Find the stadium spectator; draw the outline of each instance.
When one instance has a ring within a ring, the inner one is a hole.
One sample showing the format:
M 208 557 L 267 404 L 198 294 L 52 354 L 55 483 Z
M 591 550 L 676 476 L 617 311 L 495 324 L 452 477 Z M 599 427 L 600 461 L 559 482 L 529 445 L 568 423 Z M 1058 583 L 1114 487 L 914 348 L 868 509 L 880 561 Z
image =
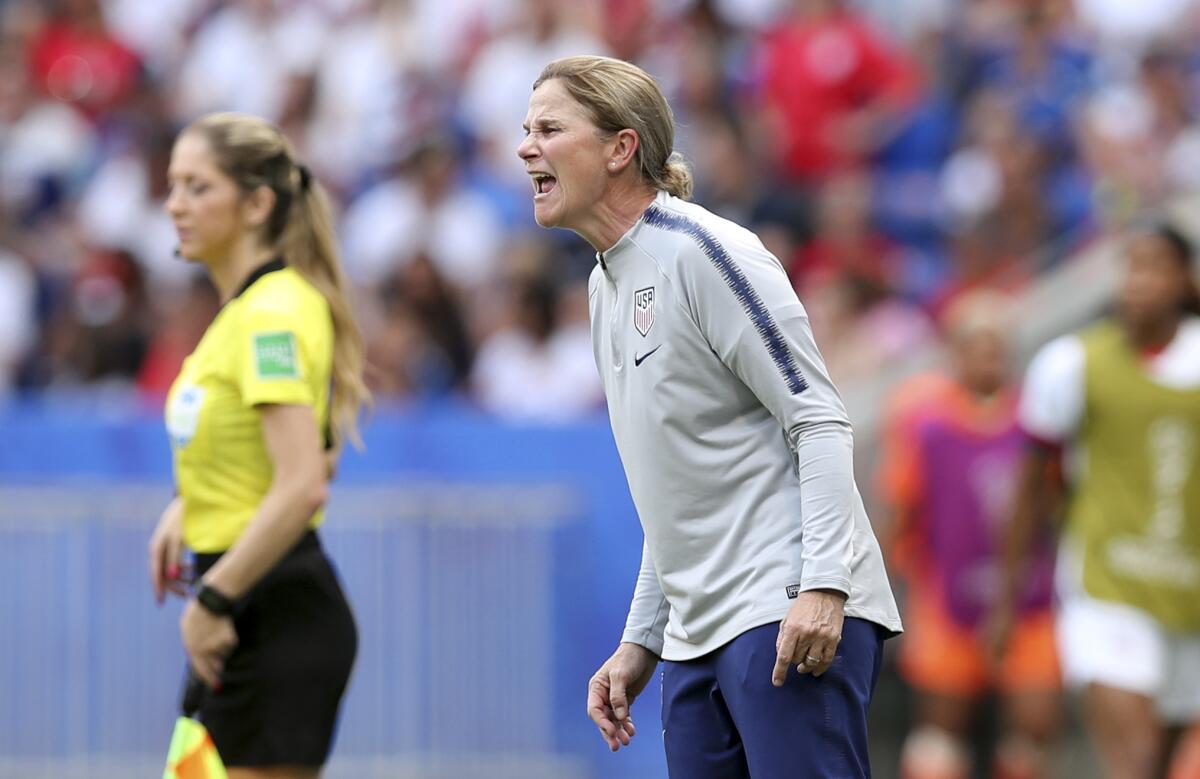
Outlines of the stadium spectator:
M 596 369 L 586 321 L 574 321 L 558 324 L 565 307 L 553 282 L 545 274 L 514 279 L 510 307 L 510 325 L 494 333 L 482 343 L 471 376 L 472 394 L 482 407 L 502 418 L 525 421 L 551 421 L 577 418 L 603 406 L 603 392 Z
M 100 140 L 97 132 L 78 109 L 65 102 L 37 92 L 20 39 L 4 35 L 0 40 L 0 138 L 0 205 L 9 217 L 29 227 L 51 212 L 61 213 L 72 184 L 85 176 L 95 148 Z
M 818 181 L 832 172 L 863 165 L 881 147 L 898 124 L 900 113 L 911 105 L 917 94 L 916 70 L 906 54 L 878 34 L 867 20 L 841 0 L 792 0 L 790 14 L 766 34 L 762 47 L 765 126 L 768 140 L 774 145 L 772 163 L 788 178 L 801 182 Z
M 850 274 L 872 280 L 892 295 L 898 290 L 902 272 L 899 248 L 876 229 L 873 222 L 873 183 L 868 172 L 847 170 L 832 176 L 819 187 L 814 234 L 790 264 L 789 271 L 796 289 L 803 290 L 815 280 Z
M 312 76 L 327 33 L 319 13 L 310 3 L 282 4 L 267 0 L 236 0 L 223 4 L 198 30 L 177 75 L 177 88 L 174 92 L 176 117 L 183 120 L 217 110 L 239 111 L 280 122 L 286 118 L 287 109 Z
M 100 0 L 58 0 L 49 4 L 51 12 L 29 43 L 30 71 L 34 82 L 43 93 L 59 101 L 79 107 L 93 120 L 103 120 L 105 114 L 115 109 L 133 93 L 141 75 L 142 64 L 137 54 L 112 35 L 103 16 Z
M 63 336 L 64 362 L 60 367 L 61 372 L 52 379 L 54 383 L 68 385 L 116 382 L 126 387 L 132 384 L 146 355 L 150 330 L 145 284 L 141 269 L 133 257 L 125 253 L 96 252 L 90 255 L 72 282 L 70 294 L 70 313 Z
M 467 326 L 458 297 L 427 256 L 421 254 L 384 281 L 379 292 L 379 322 L 368 339 L 368 377 L 373 391 L 388 396 L 401 397 L 434 398 L 463 390 L 467 382 L 473 357 Z
M 166 174 L 172 139 L 172 130 L 146 116 L 142 130 L 130 136 L 126 150 L 113 152 L 98 167 L 79 194 L 76 218 L 90 245 L 102 249 L 128 252 L 134 257 L 156 293 L 166 293 L 166 287 L 177 289 L 187 284 L 194 272 L 174 254 L 178 239 L 161 205 L 166 196 L 167 179 Z
M 832 379 L 843 384 L 852 385 L 878 375 L 886 366 L 933 344 L 937 336 L 927 313 L 913 303 L 889 294 L 888 289 L 877 278 L 854 271 L 848 271 L 819 279 L 804 289 L 815 338 L 820 343 L 826 366 Z
M 314 68 L 312 117 L 305 131 L 307 155 L 315 169 L 345 199 L 353 199 L 377 172 L 385 168 L 401 153 L 407 142 L 436 120 L 431 113 L 437 110 L 437 102 L 429 97 L 429 75 L 420 56 L 429 42 L 420 40 L 418 25 L 406 3 L 395 0 L 355 0 L 345 4 L 333 4 L 340 12 L 329 11 L 325 43 Z
M 478 140 L 480 157 L 491 174 L 515 189 L 521 188 L 525 182 L 512 172 L 511 150 L 520 140 L 520 126 L 529 86 L 546 61 L 573 54 L 605 54 L 608 47 L 587 27 L 589 2 L 566 4 L 552 0 L 520 0 L 521 12 L 514 27 L 502 32 L 486 43 L 475 56 L 463 80 L 460 96 L 462 113 Z
M 430 134 L 414 140 L 410 149 L 389 171 L 390 175 L 353 201 L 345 214 L 344 227 L 347 269 L 352 279 L 364 286 L 375 286 L 395 269 L 405 267 L 416 255 L 425 254 L 447 281 L 463 292 L 476 292 L 498 275 L 502 235 L 499 217 L 487 197 L 464 181 L 460 160 L 451 138 Z

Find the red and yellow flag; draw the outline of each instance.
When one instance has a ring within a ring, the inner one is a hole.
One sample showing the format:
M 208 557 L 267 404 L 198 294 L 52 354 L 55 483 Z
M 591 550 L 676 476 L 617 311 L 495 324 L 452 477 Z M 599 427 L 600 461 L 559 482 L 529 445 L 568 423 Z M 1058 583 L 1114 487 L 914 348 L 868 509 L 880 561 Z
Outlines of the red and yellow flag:
M 210 735 L 201 723 L 187 717 L 180 717 L 176 722 L 169 748 L 163 779 L 227 779 L 227 774 Z

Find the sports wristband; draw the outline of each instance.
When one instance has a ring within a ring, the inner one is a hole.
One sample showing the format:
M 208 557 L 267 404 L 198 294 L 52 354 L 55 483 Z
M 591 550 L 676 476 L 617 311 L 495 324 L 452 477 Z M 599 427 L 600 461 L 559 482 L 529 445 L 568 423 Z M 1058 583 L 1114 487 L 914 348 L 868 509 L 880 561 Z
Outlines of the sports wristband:
M 215 616 L 224 617 L 232 615 L 235 605 L 234 601 L 220 591 L 205 583 L 201 583 L 196 591 L 195 596 L 198 603 Z

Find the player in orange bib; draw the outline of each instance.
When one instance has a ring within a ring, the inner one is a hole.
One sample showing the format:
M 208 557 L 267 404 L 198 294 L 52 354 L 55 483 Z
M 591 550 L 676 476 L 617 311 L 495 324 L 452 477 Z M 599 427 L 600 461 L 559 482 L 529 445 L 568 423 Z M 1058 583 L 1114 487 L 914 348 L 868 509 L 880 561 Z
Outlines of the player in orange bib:
M 901 761 L 904 779 L 965 779 L 972 774 L 970 735 L 981 698 L 990 691 L 1002 699 L 1004 731 L 994 757 L 993 777 L 1032 779 L 1048 776 L 1048 758 L 1060 724 L 1059 680 L 1051 606 L 1053 549 L 1045 543 L 1030 571 L 1022 597 L 1019 625 L 1006 651 L 997 658 L 989 652 L 985 625 L 997 589 L 1001 527 L 1007 515 L 1024 440 L 1016 424 L 1016 394 L 1009 381 L 1005 301 L 993 293 L 976 293 L 957 302 L 946 315 L 953 369 L 948 374 L 923 375 L 909 381 L 894 397 L 888 418 L 883 487 L 899 522 L 891 555 L 895 566 L 908 582 L 906 634 L 900 641 L 900 672 L 917 693 L 916 725 L 907 740 Z

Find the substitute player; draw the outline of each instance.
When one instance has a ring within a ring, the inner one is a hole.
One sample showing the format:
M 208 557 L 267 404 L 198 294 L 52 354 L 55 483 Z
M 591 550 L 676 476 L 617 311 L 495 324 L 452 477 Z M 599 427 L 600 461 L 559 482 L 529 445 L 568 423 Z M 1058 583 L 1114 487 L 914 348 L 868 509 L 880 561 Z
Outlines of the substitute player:
M 902 675 L 917 693 L 917 714 L 901 760 L 904 779 L 967 779 L 974 771 L 969 739 L 980 703 L 988 693 L 996 693 L 1004 705 L 1004 731 L 997 746 L 991 776 L 1001 779 L 1036 779 L 1050 775 L 1053 742 L 1061 726 L 1060 684 L 1051 607 L 1053 548 L 1044 537 L 1022 586 L 1018 626 L 1002 657 L 992 658 L 985 625 L 996 598 L 1002 536 L 1019 469 L 1024 440 L 1016 424 L 1016 393 L 1009 382 L 1009 334 L 1011 324 L 1007 301 L 996 293 L 976 291 L 953 303 L 944 317 L 951 362 L 948 374 L 920 375 L 899 388 L 888 415 L 882 486 L 897 519 L 896 543 L 892 547 L 893 570 L 902 570 L 908 582 L 905 635 L 900 644 L 899 662 Z
M 327 199 L 278 129 L 256 118 L 218 113 L 198 120 L 182 132 L 171 154 L 167 208 L 178 234 L 180 255 L 206 266 L 224 305 L 178 376 L 167 398 L 166 421 L 172 445 L 178 495 L 164 513 L 150 544 L 150 577 L 160 601 L 165 589 L 179 590 L 179 558 L 182 543 L 196 552 L 198 587 L 182 613 L 181 634 L 193 671 L 211 688 L 199 713 L 232 777 L 315 777 L 329 753 L 338 709 L 356 653 L 356 630 L 351 611 L 314 529 L 323 521 L 329 469 L 340 441 L 357 441 L 357 415 L 367 395 L 362 379 L 363 348 L 335 248 Z
M 1011 624 L 1015 594 L 1028 565 L 1030 542 L 1043 507 L 1054 501 L 1058 483 L 1045 478 L 1046 466 L 1066 446 L 1072 487 L 1057 576 L 1061 606 L 1057 634 L 1065 681 L 1083 690 L 1089 733 L 1109 778 L 1132 779 L 1163 775 L 1174 730 L 1200 720 L 1200 319 L 1192 270 L 1192 246 L 1175 229 L 1163 226 L 1137 233 L 1129 241 L 1115 317 L 1082 332 L 1055 340 L 1042 348 L 1029 367 L 1020 408 L 1020 424 L 1033 443 L 1027 452 L 1011 531 L 1003 601 L 996 623 Z M 1200 776 L 1200 765 L 1177 767 L 1180 776 Z
M 629 709 L 662 658 L 665 747 L 670 774 L 681 779 L 868 776 L 866 717 L 885 637 L 901 629 L 879 550 L 852 476 L 852 435 L 845 411 L 815 347 L 806 314 L 779 263 L 753 234 L 686 201 L 691 189 L 690 173 L 673 152 L 672 114 L 657 84 L 637 66 L 603 57 L 573 57 L 551 62 L 535 83 L 519 153 L 531 178 L 536 222 L 577 232 L 596 249 L 598 262 L 589 283 L 594 353 L 607 395 L 612 426 L 645 535 L 643 560 L 621 645 L 589 683 L 588 712 L 614 751 L 635 735 Z

